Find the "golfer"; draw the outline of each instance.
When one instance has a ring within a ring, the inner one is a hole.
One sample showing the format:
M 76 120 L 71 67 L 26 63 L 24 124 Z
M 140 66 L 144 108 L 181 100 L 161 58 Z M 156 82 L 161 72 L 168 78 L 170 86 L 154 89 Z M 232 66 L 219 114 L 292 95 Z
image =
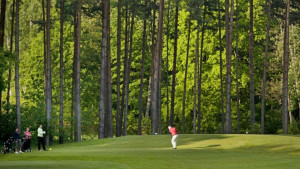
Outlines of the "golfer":
M 46 133 L 44 130 L 43 132 L 42 125 L 40 125 L 37 131 L 38 131 L 38 150 L 41 151 L 40 149 L 40 145 L 42 142 L 43 150 L 46 151 L 45 147 L 44 143 L 45 145 L 44 141 L 43 134 L 47 134 Z
M 168 126 L 169 131 L 172 135 L 171 144 L 172 142 L 173 148 L 173 149 L 177 149 L 176 144 L 176 140 L 178 136 L 178 133 L 175 127 Z

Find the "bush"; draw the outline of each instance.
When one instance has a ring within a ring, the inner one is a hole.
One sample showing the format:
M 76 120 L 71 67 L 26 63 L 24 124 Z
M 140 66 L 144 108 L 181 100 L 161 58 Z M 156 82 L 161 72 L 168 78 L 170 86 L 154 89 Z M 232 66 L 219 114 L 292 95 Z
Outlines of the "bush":
M 298 129 L 298 125 L 295 119 L 293 118 L 295 117 L 292 117 L 291 122 L 288 127 L 288 133 L 291 134 L 296 135 L 294 134 L 299 134 L 300 132 L 299 127 Z

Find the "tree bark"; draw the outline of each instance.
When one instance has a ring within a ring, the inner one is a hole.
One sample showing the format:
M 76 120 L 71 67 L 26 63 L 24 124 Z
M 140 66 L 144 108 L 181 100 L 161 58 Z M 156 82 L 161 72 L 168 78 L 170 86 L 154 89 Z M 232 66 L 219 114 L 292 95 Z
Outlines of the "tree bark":
M 142 51 L 141 67 L 140 72 L 141 72 L 140 79 L 140 83 L 139 100 L 139 109 L 138 126 L 138 135 L 140 135 L 142 134 L 141 127 L 142 123 L 143 107 L 143 91 L 144 69 L 144 63 L 146 52 L 146 27 L 147 25 L 146 18 L 144 18 L 143 32 L 143 36 Z M 147 5 L 148 1 L 146 0 L 145 1 L 145 5 L 147 8 Z
M 264 134 L 264 130 L 265 108 L 265 98 L 266 80 L 266 73 L 268 61 L 269 43 L 269 39 L 270 39 L 269 35 L 270 27 L 270 22 L 271 16 L 270 18 L 271 10 L 271 0 L 268 0 L 268 6 L 267 19 L 266 36 L 265 53 L 264 58 L 263 75 L 262 93 L 262 101 L 261 106 L 262 104 L 261 111 L 261 134 Z
M 166 74 L 167 72 L 166 79 L 167 90 L 166 93 L 167 91 L 166 97 L 167 95 L 167 117 L 166 121 L 168 126 L 169 124 L 169 113 L 170 115 L 169 108 L 169 34 L 170 30 L 169 32 L 170 14 L 170 0 L 168 2 L 168 6 L 167 11 L 168 9 L 167 22 L 167 42 L 166 47 L 167 51 L 166 62 L 167 69 Z
M 0 48 L 3 48 L 4 50 L 4 43 L 5 27 L 5 19 L 6 15 L 5 17 L 6 11 L 6 0 L 1 0 L 1 11 L 0 26 Z M 3 111 L 1 111 L 2 109 L 2 89 L 0 89 L 0 113 Z M 2 76 L 1 74 L 0 76 Z
M 49 0 L 47 0 L 47 8 L 46 12 L 47 18 L 47 27 L 46 31 L 47 37 L 47 48 L 46 63 L 46 103 L 47 121 L 47 128 L 46 141 L 46 145 L 49 146 L 50 136 L 51 138 L 50 132 L 51 126 L 52 108 L 52 93 L 51 74 L 51 58 L 50 39 L 50 30 L 51 24 L 50 19 L 51 21 L 50 15 L 51 1 Z
M 16 56 L 15 71 L 15 85 L 16 99 L 16 103 L 17 121 L 17 127 L 19 128 L 20 134 L 21 132 L 21 115 L 20 100 L 20 96 L 19 73 L 19 65 L 20 61 L 19 56 L 19 24 L 20 0 L 16 0 L 16 17 L 15 34 L 15 52 Z
M 10 42 L 10 50 L 12 53 L 13 49 L 13 37 L 14 33 L 12 32 L 14 32 L 15 14 L 15 0 L 13 0 L 12 9 L 12 16 L 11 27 Z M 12 71 L 11 73 L 11 68 L 9 68 L 8 84 L 7 93 L 7 106 L 6 111 L 8 116 L 10 108 L 10 92 L 11 88 L 9 87 L 11 87 L 10 82 L 11 84 L 11 77 Z
M 198 108 L 197 103 L 197 97 L 198 89 L 197 85 L 198 77 L 199 73 L 198 75 L 198 67 L 199 63 L 198 65 L 199 59 L 199 41 L 200 27 L 198 22 L 197 24 L 197 30 L 196 47 L 195 64 L 194 81 L 194 106 L 193 123 L 193 134 L 196 134 L 196 122 L 197 106 Z
M 120 121 L 122 121 L 122 118 L 120 110 L 120 72 L 121 66 L 120 62 L 121 54 L 121 26 L 121 19 L 122 15 L 121 10 L 121 6 L 122 0 L 118 0 L 118 9 L 117 32 L 117 102 L 116 109 L 117 113 L 116 118 L 116 137 L 120 137 L 121 135 L 121 130 Z
M 231 1 L 231 12 L 230 16 L 232 17 L 229 17 L 229 0 L 225 0 L 225 13 L 226 37 L 226 65 L 227 69 L 226 76 L 227 77 L 226 82 L 226 110 L 225 129 L 225 133 L 230 134 L 228 133 L 232 133 L 232 129 L 231 112 L 231 64 L 232 44 L 232 40 L 233 12 L 234 1 L 232 0 Z
M 160 65 L 161 59 L 162 50 L 163 36 L 163 14 L 164 4 L 164 0 L 160 0 L 159 11 L 158 25 L 157 40 L 155 54 L 154 60 L 153 75 L 153 82 L 152 99 L 152 107 L 151 105 L 152 112 L 151 118 L 152 116 L 152 133 L 153 135 L 158 132 L 157 131 L 158 123 L 157 123 L 159 119 L 158 120 L 159 111 L 160 105 L 159 107 L 160 102 L 160 98 L 159 100 L 160 94 L 160 87 L 159 89 L 160 83 L 160 75 L 161 63 Z
M 62 144 L 63 144 L 64 136 L 64 132 L 63 128 L 64 128 L 63 116 L 64 118 L 63 109 L 64 103 L 63 105 L 64 100 L 63 93 L 64 86 L 63 85 L 63 74 L 64 70 L 63 53 L 63 47 L 64 41 L 63 43 L 64 25 L 63 27 L 64 21 L 64 0 L 60 0 L 60 107 L 59 124 L 59 143 Z
M 284 40 L 284 47 L 283 66 L 283 76 L 282 95 L 282 120 L 283 134 L 288 134 L 288 76 L 289 58 L 289 18 L 290 4 L 290 0 L 287 0 L 286 11 L 285 21 Z
M 254 94 L 254 60 L 253 62 L 254 56 L 253 52 L 254 44 L 254 40 L 253 23 L 253 0 L 250 0 L 250 30 L 249 39 L 250 41 L 249 46 L 249 50 L 250 68 L 250 111 L 251 129 L 251 133 L 254 133 L 255 115 L 255 111 Z
M 182 132 L 184 135 L 185 131 L 185 108 L 186 92 L 186 83 L 187 79 L 188 65 L 189 52 L 190 35 L 191 24 L 191 20 L 189 17 L 188 24 L 188 35 L 187 48 L 186 59 L 185 70 L 184 85 L 183 98 L 183 102 L 182 117 Z
M 176 65 L 177 53 L 177 49 L 178 31 L 178 16 L 179 0 L 176 0 L 176 4 L 175 19 L 175 24 L 174 41 L 174 53 L 173 58 L 174 56 L 173 62 L 173 66 L 172 79 L 172 83 L 171 100 L 171 104 L 170 121 L 170 125 L 173 126 L 174 118 L 174 109 L 175 95 L 175 91 L 176 69 Z
M 236 92 L 237 114 L 237 129 L 236 133 L 239 134 L 240 132 L 240 124 L 239 126 L 240 118 L 240 105 L 239 88 L 239 49 L 238 51 L 239 44 L 238 46 L 239 38 L 238 24 L 239 20 L 239 8 L 238 0 L 236 0 L 236 31 L 236 49 L 235 53 L 236 61 Z
M 133 34 L 134 18 L 134 11 L 132 11 L 131 25 L 130 28 L 130 37 L 129 44 L 130 42 L 129 57 L 127 61 L 126 80 L 125 96 L 126 94 L 125 102 L 125 106 L 124 123 L 124 136 L 128 135 L 127 134 L 127 123 L 128 119 L 127 118 L 128 114 L 129 100 L 129 92 L 130 76 L 131 67 L 132 53 L 133 38 Z
M 47 96 L 46 92 L 47 93 L 46 87 L 47 83 L 46 85 L 47 77 L 47 52 L 46 31 L 46 19 L 45 4 L 45 0 L 42 0 L 42 9 L 43 17 L 42 15 L 43 23 L 43 47 L 44 51 L 43 49 L 44 55 L 44 96 L 45 106 L 46 104 L 46 99 L 47 101 L 46 94 Z
M 77 142 L 81 142 L 81 101 L 80 78 L 80 64 L 81 66 L 80 55 L 81 51 L 80 48 L 81 30 L 81 0 L 78 0 L 77 3 L 76 18 L 77 18 L 76 40 L 76 45 L 75 62 L 75 105 L 76 127 L 76 134 L 75 138 Z
M 222 133 L 224 133 L 225 129 L 225 125 L 224 127 L 225 122 L 224 105 L 224 98 L 223 93 L 224 95 L 223 88 L 223 67 L 222 50 L 222 38 L 221 19 L 221 13 L 220 0 L 218 2 L 218 18 L 219 34 L 219 50 L 220 66 L 220 93 L 221 97 L 220 102 L 221 115 L 222 121 Z

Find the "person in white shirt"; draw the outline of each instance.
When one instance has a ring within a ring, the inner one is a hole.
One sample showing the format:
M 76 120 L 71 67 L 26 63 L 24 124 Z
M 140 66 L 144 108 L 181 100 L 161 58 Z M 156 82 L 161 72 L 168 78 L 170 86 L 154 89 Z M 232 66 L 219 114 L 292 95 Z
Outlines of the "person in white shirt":
M 44 130 L 43 132 L 42 125 L 40 125 L 37 131 L 38 131 L 38 150 L 41 151 L 40 149 L 40 145 L 42 142 L 43 150 L 46 151 L 45 147 L 44 142 L 43 134 L 47 134 L 46 133 Z

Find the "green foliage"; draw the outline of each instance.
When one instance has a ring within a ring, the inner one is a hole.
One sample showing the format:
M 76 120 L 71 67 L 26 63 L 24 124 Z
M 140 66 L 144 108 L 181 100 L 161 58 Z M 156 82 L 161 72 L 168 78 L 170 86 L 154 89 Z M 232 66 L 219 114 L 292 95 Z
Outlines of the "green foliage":
M 288 131 L 290 135 L 291 134 L 295 135 L 300 133 L 300 130 L 299 130 L 297 121 L 293 118 L 295 117 L 292 117 L 291 122 L 288 127 Z

